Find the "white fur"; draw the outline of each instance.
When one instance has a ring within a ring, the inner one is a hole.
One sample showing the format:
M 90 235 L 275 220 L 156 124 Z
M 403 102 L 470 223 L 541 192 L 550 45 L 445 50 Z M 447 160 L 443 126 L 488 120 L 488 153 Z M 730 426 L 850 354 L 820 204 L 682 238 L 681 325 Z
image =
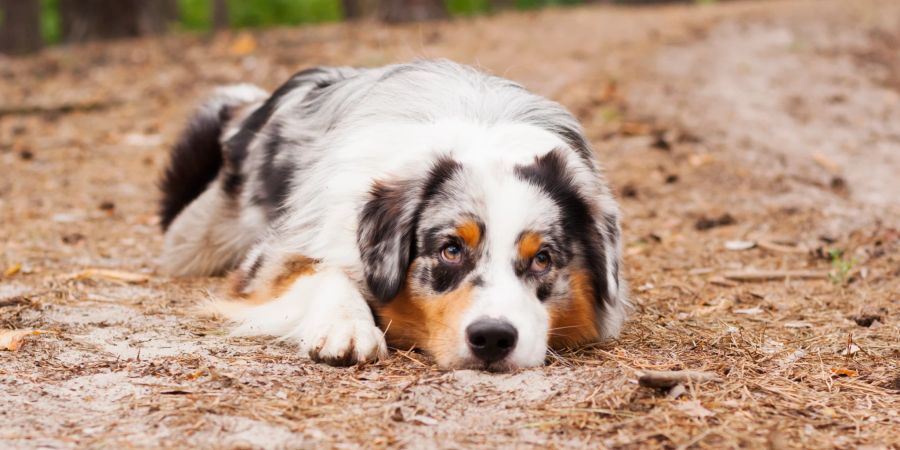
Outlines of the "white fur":
M 526 184 L 515 180 L 513 169 L 555 149 L 564 149 L 573 175 L 599 211 L 618 219 L 618 209 L 598 169 L 556 132 L 565 129 L 581 134 L 579 123 L 559 105 L 533 95 L 513 83 L 448 62 L 434 61 L 366 70 L 333 69 L 322 74 L 342 79 L 330 95 L 307 100 L 310 88 L 300 88 L 280 101 L 270 122 L 278 125 L 284 141 L 302 143 L 302 148 L 278 157 L 290 159 L 300 170 L 277 223 L 265 224 L 265 215 L 253 206 L 250 197 L 258 182 L 266 128 L 250 147 L 246 170 L 248 180 L 237 211 L 227 206 L 215 184 L 175 220 L 166 237 L 164 262 L 169 271 L 180 274 L 205 274 L 243 254 L 265 254 L 275 262 L 285 255 L 300 254 L 321 261 L 316 275 L 299 278 L 290 289 L 273 302 L 228 313 L 239 324 L 235 333 L 274 335 L 298 343 L 302 351 L 333 359 L 351 351 L 360 360 L 369 360 L 384 353 L 385 343 L 364 301 L 363 264 L 357 244 L 357 220 L 375 181 L 401 178 L 427 171 L 438 156 L 449 156 L 480 174 L 488 193 L 484 207 L 489 216 L 487 244 L 497 262 L 486 271 L 490 288 L 476 298 L 461 327 L 482 316 L 505 318 L 519 330 L 519 343 L 509 361 L 516 367 L 540 365 L 545 357 L 549 318 L 533 292 L 525 292 L 504 262 L 515 250 L 515 236 L 532 221 L 540 220 L 541 202 L 547 200 Z M 610 273 L 608 279 L 612 303 L 604 316 L 600 334 L 606 338 L 617 337 L 628 306 L 625 284 Z M 621 260 L 621 244 L 603 228 L 608 267 Z M 469 350 L 461 337 L 459 359 L 467 359 Z M 258 248 L 248 249 L 259 239 Z M 249 257 L 243 267 L 254 263 Z
M 546 308 L 537 297 L 534 289 L 527 288 L 510 268 L 510 262 L 517 257 L 517 237 L 524 230 L 535 229 L 542 224 L 557 219 L 546 214 L 556 209 L 551 201 L 534 186 L 521 182 L 502 166 L 483 168 L 479 175 L 485 189 L 483 211 L 486 229 L 484 244 L 488 249 L 490 260 L 484 263 L 481 272 L 485 288 L 478 291 L 472 306 L 463 317 L 461 330 L 482 318 L 500 319 L 511 323 L 518 332 L 518 342 L 513 352 L 508 358 L 508 364 L 513 367 L 529 367 L 541 365 L 546 355 L 549 329 L 549 316 Z M 460 339 L 458 359 L 463 360 L 472 359 L 464 334 Z M 534 144 L 541 145 L 541 139 Z
M 165 235 L 161 265 L 166 272 L 177 276 L 194 275 L 211 275 L 220 273 L 223 269 L 236 266 L 247 250 L 257 242 L 267 226 L 264 216 L 258 208 L 235 209 L 226 195 L 219 187 L 221 181 L 217 180 L 201 196 L 196 199 L 173 221 Z
M 301 353 L 311 355 L 324 360 L 335 359 L 344 359 L 351 355 L 353 361 L 372 361 L 386 354 L 386 345 L 383 333 L 375 324 L 367 304 L 357 289 L 339 269 L 329 269 L 298 278 L 287 291 L 276 299 L 258 306 L 243 307 L 239 304 L 226 301 L 212 302 L 211 307 L 216 311 L 235 321 L 237 325 L 232 332 L 236 336 L 273 335 L 297 344 Z

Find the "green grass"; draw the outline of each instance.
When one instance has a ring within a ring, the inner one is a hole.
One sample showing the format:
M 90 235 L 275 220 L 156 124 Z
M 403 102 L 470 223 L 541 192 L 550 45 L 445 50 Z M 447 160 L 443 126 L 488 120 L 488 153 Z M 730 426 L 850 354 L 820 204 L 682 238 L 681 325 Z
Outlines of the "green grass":
M 833 284 L 842 286 L 847 284 L 849 280 L 849 275 L 856 263 L 856 259 L 846 259 L 843 250 L 839 249 L 831 249 L 828 254 L 831 260 L 832 270 L 829 274 L 829 278 Z

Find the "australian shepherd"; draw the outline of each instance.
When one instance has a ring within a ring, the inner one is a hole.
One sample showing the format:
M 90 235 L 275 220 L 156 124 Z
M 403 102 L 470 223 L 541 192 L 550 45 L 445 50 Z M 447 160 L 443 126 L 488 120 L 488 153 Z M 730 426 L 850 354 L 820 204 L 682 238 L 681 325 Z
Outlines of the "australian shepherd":
M 217 310 L 235 323 L 235 334 L 271 335 L 296 343 L 303 354 L 328 364 L 343 365 L 374 360 L 386 354 L 387 346 L 424 350 L 442 367 L 504 370 L 541 365 L 549 348 L 573 346 L 617 336 L 629 305 L 622 275 L 619 211 L 577 120 L 560 105 L 529 92 L 516 83 L 447 61 L 423 61 L 370 69 L 320 67 L 297 73 L 271 95 L 249 84 L 219 88 L 201 105 L 172 151 L 169 165 L 162 179 L 161 223 L 165 233 L 162 266 L 174 275 L 212 275 L 231 271 L 227 297 L 214 303 Z

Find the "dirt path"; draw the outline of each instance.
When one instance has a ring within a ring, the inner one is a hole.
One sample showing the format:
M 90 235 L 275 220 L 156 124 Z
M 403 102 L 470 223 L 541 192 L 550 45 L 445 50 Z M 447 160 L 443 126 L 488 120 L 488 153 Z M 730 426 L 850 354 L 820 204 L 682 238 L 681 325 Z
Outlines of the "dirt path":
M 0 166 L 0 229 L 0 269 L 19 268 L 0 278 L 0 328 L 38 328 L 52 333 L 29 337 L 19 352 L 0 352 L 0 439 L 1 447 L 408 447 L 415 448 L 578 447 L 643 448 L 714 447 L 900 447 L 895 430 L 900 426 L 900 69 L 900 3 L 870 0 L 727 3 L 713 7 L 587 8 L 515 14 L 422 27 L 329 26 L 258 33 L 252 52 L 234 36 L 169 38 L 48 52 L 31 60 L 0 60 Z M 216 84 L 249 80 L 271 89 L 299 67 L 317 64 L 382 64 L 418 56 L 454 58 L 514 79 L 571 107 L 585 124 L 625 208 L 626 265 L 637 309 L 621 340 L 552 357 L 546 367 L 509 374 L 438 371 L 422 354 L 395 352 L 387 362 L 341 370 L 310 364 L 285 344 L 227 337 L 221 323 L 192 316 L 192 307 L 222 284 L 219 279 L 168 279 L 154 271 L 160 240 L 154 215 L 154 182 L 170 144 L 194 101 Z M 690 388 L 680 400 L 636 385 L 638 370 L 695 369 L 715 371 L 723 380 Z M 830 279 L 736 282 L 723 275 L 752 269 L 830 272 Z M 147 275 L 141 284 L 74 275 L 87 268 L 106 268 Z M 751 250 L 725 250 L 732 240 L 757 243 Z

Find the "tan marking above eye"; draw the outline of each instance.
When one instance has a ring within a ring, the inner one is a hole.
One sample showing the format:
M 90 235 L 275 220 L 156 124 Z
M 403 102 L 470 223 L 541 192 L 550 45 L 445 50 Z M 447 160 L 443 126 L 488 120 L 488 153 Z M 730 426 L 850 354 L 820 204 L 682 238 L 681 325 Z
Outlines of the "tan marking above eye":
M 527 232 L 523 234 L 518 243 L 518 253 L 520 259 L 528 261 L 532 259 L 539 251 L 543 242 L 542 238 L 538 233 L 532 232 Z
M 481 227 L 474 221 L 466 221 L 456 227 L 456 234 L 471 248 L 477 247 L 481 240 Z

